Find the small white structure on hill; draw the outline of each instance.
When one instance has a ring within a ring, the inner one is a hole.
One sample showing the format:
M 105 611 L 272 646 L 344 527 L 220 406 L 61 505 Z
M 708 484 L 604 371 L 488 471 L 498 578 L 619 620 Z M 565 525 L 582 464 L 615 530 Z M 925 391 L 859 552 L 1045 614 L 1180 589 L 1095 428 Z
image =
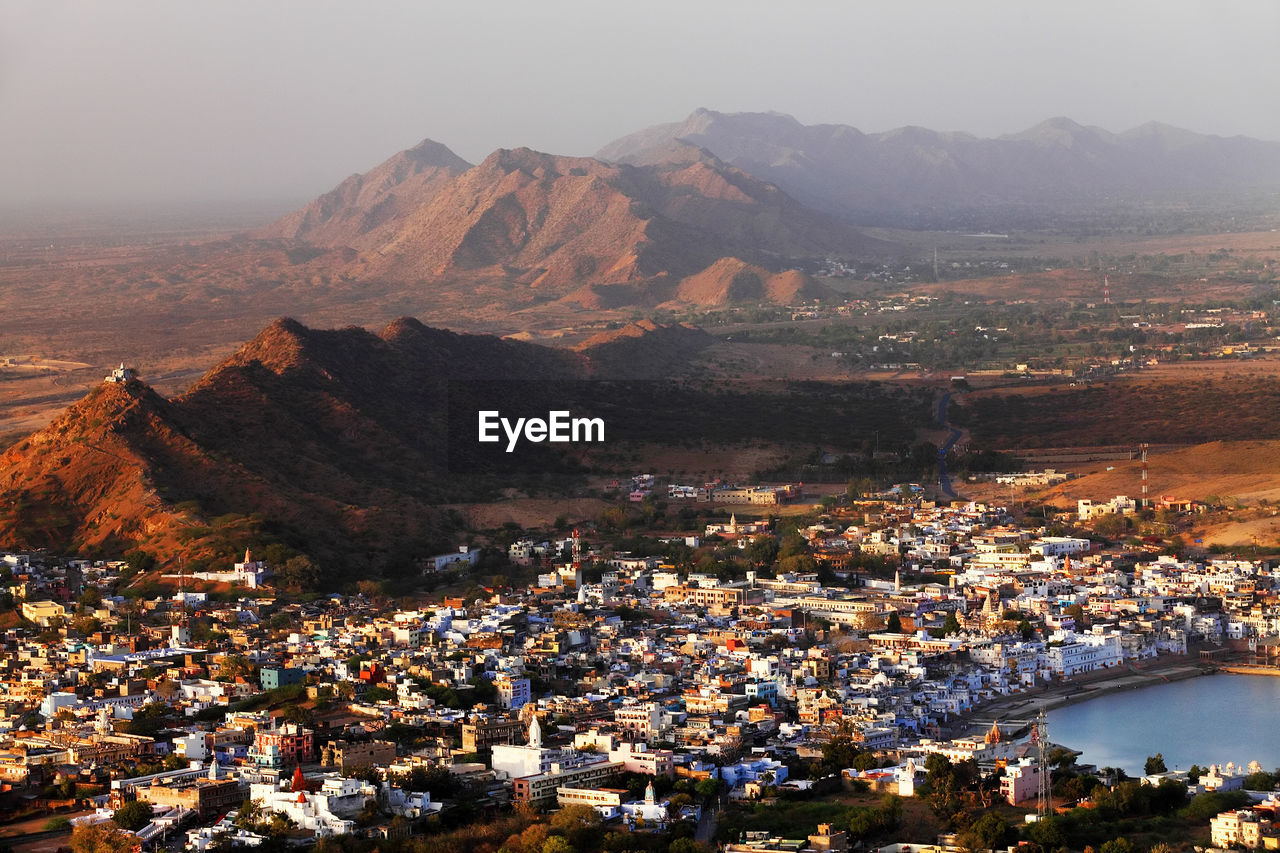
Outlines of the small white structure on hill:
M 123 384 L 131 380 L 136 378 L 136 371 L 127 367 L 122 363 L 103 379 L 106 383 Z

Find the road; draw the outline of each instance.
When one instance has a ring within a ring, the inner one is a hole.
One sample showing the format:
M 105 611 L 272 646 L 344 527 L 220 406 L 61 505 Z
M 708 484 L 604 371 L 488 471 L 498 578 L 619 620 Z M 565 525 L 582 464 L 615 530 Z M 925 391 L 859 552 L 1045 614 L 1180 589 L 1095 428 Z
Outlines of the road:
M 717 825 L 718 816 L 722 803 L 722 797 L 704 805 L 698 823 L 695 835 L 695 840 L 701 842 L 710 844 L 714 837 Z

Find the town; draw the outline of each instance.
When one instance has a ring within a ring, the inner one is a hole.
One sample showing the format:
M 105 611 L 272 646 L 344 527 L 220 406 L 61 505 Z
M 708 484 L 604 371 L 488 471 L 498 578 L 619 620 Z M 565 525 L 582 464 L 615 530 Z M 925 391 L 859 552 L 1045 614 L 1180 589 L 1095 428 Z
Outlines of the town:
M 646 529 L 558 523 L 555 530 L 502 529 L 484 542 L 420 561 L 435 593 L 393 599 L 367 578 L 333 594 L 299 591 L 297 558 L 282 566 L 251 552 L 222 570 L 190 572 L 133 555 L 120 561 L 64 559 L 45 553 L 5 553 L 0 574 L 4 614 L 0 807 L 20 833 L 0 835 L 15 851 L 118 841 L 124 849 L 278 849 L 297 844 L 462 845 L 456 849 L 738 851 L 1003 849 L 1018 843 L 1077 848 L 1127 816 L 1185 814 L 1183 830 L 1219 847 L 1280 844 L 1275 774 L 1245 763 L 1170 770 L 1154 755 L 1141 779 L 1078 761 L 1083 745 L 1054 741 L 1044 711 L 1107 691 L 1228 671 L 1276 674 L 1280 629 L 1275 570 L 1267 561 L 1167 547 L 1124 535 L 1143 518 L 1170 526 L 1205 509 L 1193 501 L 1081 500 L 1073 511 L 1017 518 L 1001 505 L 928 499 L 913 485 L 801 507 L 801 486 L 665 485 L 641 474 L 623 491 L 622 506 L 698 506 Z M 797 828 L 779 817 L 803 806 L 812 824 Z

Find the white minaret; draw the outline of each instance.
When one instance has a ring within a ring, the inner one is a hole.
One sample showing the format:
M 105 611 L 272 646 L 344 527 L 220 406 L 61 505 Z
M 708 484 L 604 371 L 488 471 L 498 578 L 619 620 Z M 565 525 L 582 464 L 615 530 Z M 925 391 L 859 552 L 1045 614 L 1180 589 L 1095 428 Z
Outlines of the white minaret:
M 528 739 L 528 746 L 536 748 L 542 748 L 542 732 L 537 716 L 534 715 L 529 726 Z

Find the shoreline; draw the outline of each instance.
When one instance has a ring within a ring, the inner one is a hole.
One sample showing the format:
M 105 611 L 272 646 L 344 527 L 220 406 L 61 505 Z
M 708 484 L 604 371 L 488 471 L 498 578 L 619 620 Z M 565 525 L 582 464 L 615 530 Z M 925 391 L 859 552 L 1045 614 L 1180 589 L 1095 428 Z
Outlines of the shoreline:
M 1232 666 L 1213 663 L 1203 663 L 1189 655 L 1179 656 L 1167 655 L 1139 664 L 1131 664 L 1093 672 L 1086 675 L 986 701 L 955 717 L 944 727 L 951 736 L 961 736 L 980 728 L 989 728 L 992 721 L 1029 724 L 1041 710 L 1048 711 L 1091 700 L 1109 694 L 1234 670 Z M 1280 668 L 1274 668 L 1269 672 L 1244 672 L 1240 674 L 1257 674 L 1280 675 Z
M 1253 675 L 1280 677 L 1280 667 L 1261 664 L 1227 664 L 1218 666 L 1218 672 L 1234 674 Z

